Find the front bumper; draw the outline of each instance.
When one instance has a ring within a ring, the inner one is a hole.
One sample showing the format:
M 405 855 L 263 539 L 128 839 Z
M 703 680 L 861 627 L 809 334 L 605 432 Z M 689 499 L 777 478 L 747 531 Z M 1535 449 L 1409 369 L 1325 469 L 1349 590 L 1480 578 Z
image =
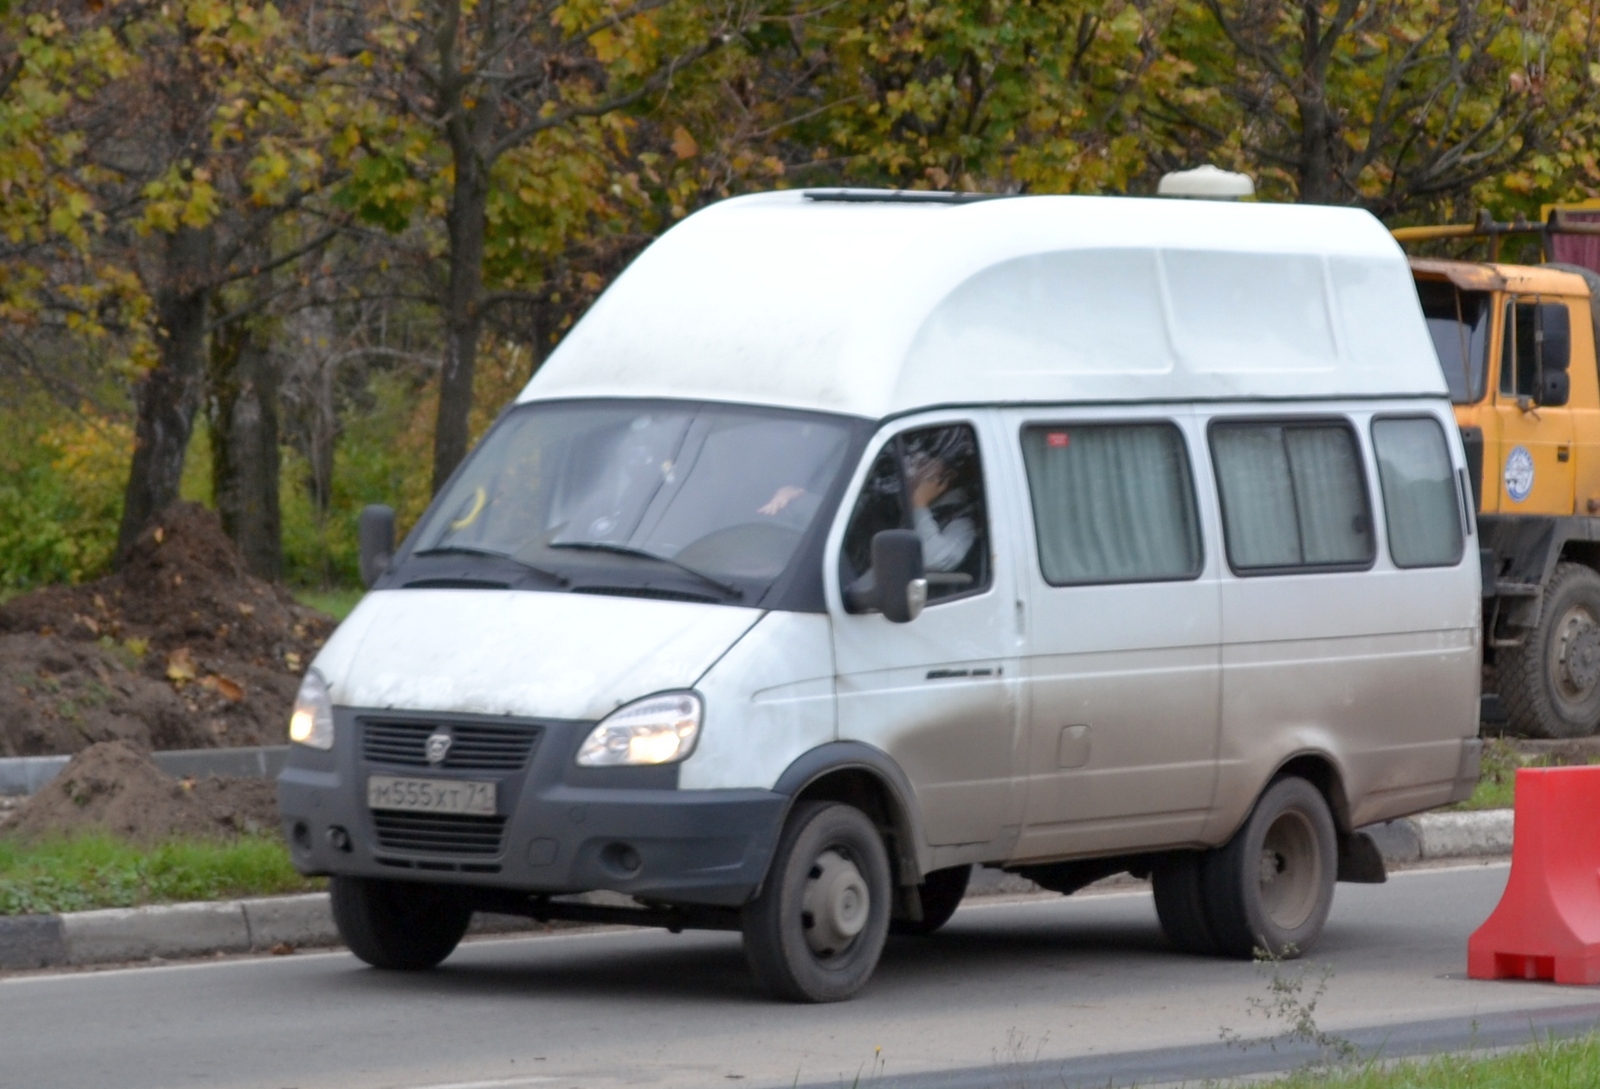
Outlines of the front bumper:
M 278 781 L 278 802 L 293 861 L 301 873 L 431 881 L 553 895 L 606 889 L 656 902 L 729 906 L 741 905 L 757 891 L 775 846 L 789 798 L 767 790 L 676 790 L 677 767 L 578 769 L 573 756 L 594 723 L 544 720 L 533 722 L 486 716 L 400 713 L 336 709 L 335 749 L 325 753 L 294 744 Z M 457 727 L 511 727 L 539 731 L 530 758 L 521 770 L 484 771 L 402 766 L 367 759 L 362 749 L 363 720 L 375 718 Z M 429 835 L 383 836 L 366 801 L 366 780 L 372 774 L 495 782 L 498 814 L 452 842 L 449 834 L 422 848 Z

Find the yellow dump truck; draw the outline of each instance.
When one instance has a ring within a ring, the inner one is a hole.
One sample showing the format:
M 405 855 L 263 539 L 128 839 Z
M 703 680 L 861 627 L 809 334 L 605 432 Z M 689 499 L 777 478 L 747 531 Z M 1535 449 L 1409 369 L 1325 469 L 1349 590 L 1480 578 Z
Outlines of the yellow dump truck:
M 1472 491 L 1477 503 L 1484 580 L 1485 722 L 1519 735 L 1550 738 L 1586 737 L 1600 728 L 1600 375 L 1595 347 L 1600 326 L 1600 275 L 1586 267 L 1547 260 L 1561 254 L 1563 236 L 1600 237 L 1600 225 L 1555 211 L 1544 223 L 1497 223 L 1482 217 L 1476 224 L 1396 229 L 1401 243 L 1478 236 L 1489 244 L 1489 261 L 1411 258 L 1416 287 L 1445 374 L 1467 451 Z M 1518 235 L 1537 235 L 1546 263 L 1519 266 L 1499 261 L 1502 238 Z

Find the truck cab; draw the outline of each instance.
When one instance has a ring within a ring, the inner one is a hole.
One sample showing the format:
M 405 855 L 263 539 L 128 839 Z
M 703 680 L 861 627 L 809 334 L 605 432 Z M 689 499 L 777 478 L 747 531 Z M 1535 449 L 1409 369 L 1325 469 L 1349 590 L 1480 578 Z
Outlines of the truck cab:
M 1600 275 L 1576 266 L 1548 264 L 1535 266 L 1413 257 L 1410 263 L 1422 307 L 1447 382 L 1468 457 L 1470 481 L 1479 516 L 1485 596 L 1485 721 L 1515 734 L 1553 738 L 1586 736 L 1600 727 L 1600 475 L 1600 373 L 1596 364 L 1595 304 Z

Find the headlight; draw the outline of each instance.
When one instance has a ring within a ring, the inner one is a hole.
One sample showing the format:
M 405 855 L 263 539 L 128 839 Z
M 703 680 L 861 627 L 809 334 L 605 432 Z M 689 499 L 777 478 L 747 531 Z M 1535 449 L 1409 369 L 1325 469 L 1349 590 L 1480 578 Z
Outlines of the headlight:
M 332 702 L 326 683 L 317 671 L 311 670 L 305 675 L 296 697 L 289 727 L 290 741 L 321 750 L 331 750 L 334 740 L 334 726 Z
M 581 766 L 659 765 L 679 761 L 689 756 L 695 747 L 703 713 L 702 701 L 696 693 L 682 692 L 649 697 L 618 709 L 596 726 L 579 750 L 576 763 Z

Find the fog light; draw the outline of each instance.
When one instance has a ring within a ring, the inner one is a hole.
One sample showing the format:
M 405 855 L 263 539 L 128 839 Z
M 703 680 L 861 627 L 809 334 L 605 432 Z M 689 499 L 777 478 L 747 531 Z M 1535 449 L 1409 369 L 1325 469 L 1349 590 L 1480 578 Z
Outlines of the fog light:
M 622 876 L 632 876 L 642 868 L 642 858 L 636 849 L 626 843 L 611 843 L 606 846 L 601 854 L 601 861 L 605 867 Z
M 339 826 L 331 826 L 326 833 L 326 838 L 329 844 L 338 851 L 348 853 L 351 849 L 351 841 L 347 830 Z

